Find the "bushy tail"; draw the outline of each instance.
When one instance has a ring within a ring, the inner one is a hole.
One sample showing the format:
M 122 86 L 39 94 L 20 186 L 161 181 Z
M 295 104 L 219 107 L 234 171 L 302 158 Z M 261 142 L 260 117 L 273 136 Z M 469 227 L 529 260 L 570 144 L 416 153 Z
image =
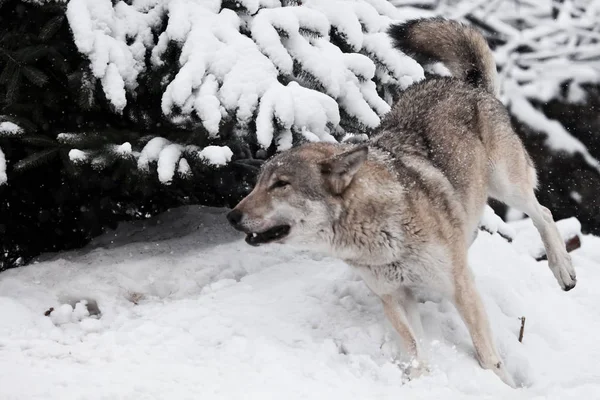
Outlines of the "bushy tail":
M 477 87 L 482 87 L 492 93 L 497 95 L 496 78 L 496 67 L 493 55 L 485 39 L 478 30 L 455 21 L 448 20 L 441 18 L 431 18 L 427 19 L 418 19 L 399 24 L 394 24 L 389 28 L 388 33 L 394 42 L 394 46 L 421 63 L 443 62 L 455 78 L 461 79 Z

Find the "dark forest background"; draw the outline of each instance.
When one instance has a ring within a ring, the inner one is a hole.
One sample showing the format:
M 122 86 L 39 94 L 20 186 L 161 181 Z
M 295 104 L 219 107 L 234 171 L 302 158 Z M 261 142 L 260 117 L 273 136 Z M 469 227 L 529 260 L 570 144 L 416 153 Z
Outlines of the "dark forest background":
M 115 146 L 127 141 L 138 148 L 148 142 L 159 125 L 161 136 L 188 145 L 204 146 L 207 142 L 207 132 L 196 126 L 179 126 L 165 119 L 159 106 L 163 89 L 160 78 L 173 73 L 178 55 L 176 47 L 166 53 L 172 62 L 166 62 L 164 67 L 141 74 L 137 97 L 128 99 L 128 105 L 123 113 L 116 113 L 89 69 L 89 61 L 77 51 L 65 13 L 66 4 L 51 2 L 39 4 L 17 0 L 0 0 L 0 122 L 12 122 L 22 130 L 18 133 L 0 131 L 0 148 L 6 158 L 8 181 L 0 186 L 0 270 L 25 264 L 41 253 L 81 247 L 106 228 L 113 228 L 121 221 L 146 218 L 182 204 L 199 204 L 215 206 L 233 206 L 250 188 L 260 163 L 276 150 L 260 151 L 255 140 L 223 135 L 221 141 L 233 150 L 233 161 L 217 169 L 199 160 L 189 163 L 193 174 L 175 176 L 168 186 L 159 181 L 153 163 L 149 172 L 139 170 L 133 157 L 120 153 Z M 515 118 L 513 123 L 538 167 L 540 180 L 539 201 L 552 210 L 556 219 L 575 216 L 581 221 L 584 232 L 600 234 L 600 174 L 579 154 L 553 150 L 547 144 L 545 134 Z M 562 84 L 563 95 L 544 102 L 532 101 L 534 107 L 549 119 L 558 121 L 571 135 L 583 143 L 592 157 L 600 160 L 600 86 L 593 82 L 580 85 L 585 94 L 585 102 L 569 102 L 568 90 L 572 82 L 567 79 Z M 483 29 L 495 49 L 509 40 L 474 9 L 459 16 Z M 68 157 L 72 148 L 88 150 L 103 162 L 101 168 L 91 163 L 75 163 Z M 515 53 L 532 53 L 532 48 L 521 46 L 514 49 Z M 424 2 L 420 6 L 433 10 L 440 5 L 435 2 Z M 501 205 L 493 204 L 500 216 L 506 212 Z M 560 18 L 558 8 L 549 18 Z M 227 123 L 221 128 L 226 133 Z

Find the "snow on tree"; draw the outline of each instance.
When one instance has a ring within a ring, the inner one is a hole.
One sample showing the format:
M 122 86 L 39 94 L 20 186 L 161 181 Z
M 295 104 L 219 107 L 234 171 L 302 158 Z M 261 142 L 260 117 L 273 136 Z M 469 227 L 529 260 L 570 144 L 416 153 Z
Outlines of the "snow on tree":
M 131 102 L 135 102 L 140 75 L 170 66 L 172 72 L 160 77 L 163 90 L 160 110 L 171 124 L 204 130 L 208 144 L 219 145 L 221 150 L 211 150 L 208 157 L 203 149 L 157 137 L 147 142 L 146 147 L 131 152 L 141 170 L 148 170 L 148 162 L 157 162 L 160 182 L 169 183 L 179 170 L 189 176 L 189 163 L 195 160 L 221 167 L 233 158 L 227 142 L 233 140 L 251 141 L 264 150 L 283 150 L 303 141 L 338 141 L 347 133 L 364 133 L 378 126 L 397 93 L 424 77 L 423 68 L 412 59 L 393 49 L 385 30 L 392 21 L 414 17 L 414 11 L 401 12 L 384 0 L 307 0 L 303 1 L 249 0 L 230 1 L 166 0 L 112 1 L 108 0 L 70 0 L 67 15 L 78 50 L 89 59 L 91 72 L 100 82 L 106 98 L 117 113 L 124 113 Z M 177 52 L 174 65 L 164 65 L 170 61 L 169 52 Z
M 384 32 L 390 22 L 440 14 L 465 20 L 483 29 L 496 51 L 502 84 L 502 97 L 516 119 L 535 126 L 528 138 L 525 124 L 516 124 L 537 163 L 548 207 L 558 211 L 554 197 L 567 204 L 559 218 L 577 215 L 585 229 L 599 225 L 597 161 L 600 157 L 586 129 L 595 123 L 588 111 L 579 134 L 558 117 L 566 107 L 584 102 L 593 105 L 598 85 L 598 1 L 584 0 L 221 0 L 0 0 L 0 153 L 0 214 L 11 216 L 0 225 L 0 265 L 21 265 L 40 252 L 80 246 L 107 226 L 129 218 L 143 218 L 182 204 L 232 205 L 246 193 L 262 160 L 274 153 L 306 141 L 337 140 L 354 143 L 365 140 L 393 102 L 397 93 L 425 76 L 422 67 L 392 48 Z M 583 157 L 546 156 L 548 152 L 539 145 L 545 134 L 547 143 Z M 556 106 L 552 117 L 548 112 L 547 99 Z M 426 71 L 444 72 L 444 68 L 434 65 Z
M 495 46 L 494 53 L 499 72 L 500 96 L 514 117 L 535 131 L 546 135 L 546 145 L 556 151 L 562 151 L 568 154 L 580 153 L 590 167 L 600 172 L 600 163 L 579 139 L 575 137 L 560 123 L 547 117 L 538 106 L 555 99 L 570 103 L 584 103 L 588 98 L 584 86 L 600 84 L 600 0 L 494 0 L 490 1 L 470 0 L 442 0 L 438 1 L 424 1 L 422 5 L 432 9 L 431 14 L 465 21 L 481 28 Z M 414 6 L 415 0 L 393 0 L 400 10 L 407 4 Z
M 11 136 L 19 135 L 23 133 L 23 129 L 14 123 L 10 121 L 4 121 L 0 122 L 0 136 L 6 137 Z
M 17 137 L 23 134 L 23 130 L 21 127 L 10 121 L 0 121 L 0 139 L 12 138 Z M 4 185 L 8 181 L 7 170 L 7 162 L 6 157 L 0 146 L 0 186 Z
M 458 19 L 475 26 L 483 31 L 493 49 L 499 71 L 500 97 L 511 113 L 517 130 L 529 151 L 537 167 L 540 186 L 538 193 L 541 202 L 552 210 L 556 218 L 578 217 L 586 232 L 600 233 L 600 205 L 597 201 L 600 185 L 600 121 L 597 117 L 600 103 L 600 0 L 390 0 L 402 11 L 407 5 L 424 7 L 430 15 Z M 496 204 L 495 209 L 509 216 L 511 212 Z
M 7 181 L 6 166 L 6 159 L 4 153 L 3 154 L 1 147 L 0 149 L 0 185 L 4 185 Z

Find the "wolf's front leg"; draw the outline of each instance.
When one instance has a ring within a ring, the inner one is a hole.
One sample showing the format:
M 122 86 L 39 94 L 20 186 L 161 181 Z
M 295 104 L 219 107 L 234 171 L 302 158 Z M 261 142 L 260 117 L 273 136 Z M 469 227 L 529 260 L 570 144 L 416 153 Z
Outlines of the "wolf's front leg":
M 497 351 L 485 309 L 465 260 L 461 263 L 454 264 L 454 303 L 469 331 L 473 342 L 480 365 L 486 369 L 491 369 L 504 382 L 511 387 L 515 387 L 515 383 L 505 367 Z
M 409 372 L 409 378 L 414 379 L 428 371 L 427 364 L 422 360 L 421 355 L 420 347 L 414 332 L 410 325 L 409 318 L 411 318 L 410 313 L 415 310 L 407 310 L 406 307 L 411 307 L 411 304 L 403 305 L 396 296 L 390 295 L 383 295 L 381 298 L 385 315 L 402 339 L 403 345 L 407 352 L 412 362 Z

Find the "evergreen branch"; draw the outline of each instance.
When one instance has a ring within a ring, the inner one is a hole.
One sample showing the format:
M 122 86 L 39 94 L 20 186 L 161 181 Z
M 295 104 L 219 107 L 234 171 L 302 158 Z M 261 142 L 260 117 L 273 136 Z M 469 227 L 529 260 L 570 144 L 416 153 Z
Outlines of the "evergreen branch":
M 58 15 L 49 20 L 42 28 L 39 35 L 39 39 L 42 41 L 46 41 L 54 36 L 62 26 L 65 17 L 62 15 Z
M 19 67 L 16 70 L 9 79 L 6 90 L 6 102 L 10 104 L 14 102 L 18 96 L 19 90 L 19 84 L 21 79 L 21 72 Z
M 254 165 L 248 164 L 244 162 L 242 162 L 242 160 L 231 161 L 231 165 L 247 170 L 252 173 L 257 174 L 260 170 L 260 168 Z
M 4 84 L 8 82 L 11 78 L 18 68 L 18 64 L 14 62 L 10 61 L 8 61 L 0 74 L 0 84 Z
M 38 147 L 59 147 L 60 143 L 56 142 L 56 141 L 45 136 L 39 135 L 28 135 L 20 138 L 21 141 L 26 144 Z
M 1 116 L 1 120 L 11 122 L 22 128 L 26 132 L 33 132 L 38 129 L 37 125 L 27 118 L 21 115 L 12 115 L 12 112 L 11 115 L 5 115 Z M 14 108 L 15 104 L 10 107 Z
M 21 64 L 26 63 L 31 64 L 37 61 L 41 58 L 48 54 L 49 50 L 49 45 L 31 45 L 18 50 L 14 53 L 15 57 L 19 62 Z
M 12 167 L 15 172 L 21 172 L 29 170 L 44 164 L 50 161 L 57 156 L 59 152 L 59 148 L 55 147 L 56 148 L 45 149 L 35 153 L 19 161 Z
M 22 39 L 23 36 L 21 32 L 17 31 L 11 31 L 9 32 L 3 32 L 1 36 L 0 37 L 0 44 L 13 44 L 18 41 Z
M 20 64 L 15 58 L 10 51 L 2 47 L 0 47 L 0 55 L 6 58 L 16 64 Z
M 79 106 L 84 110 L 88 110 L 92 108 L 95 104 L 95 89 L 94 78 L 92 74 L 87 72 L 79 73 L 77 76 L 69 75 L 69 85 L 75 85 L 79 88 L 78 93 L 76 98 Z
M 48 81 L 48 76 L 42 71 L 34 67 L 29 66 L 25 66 L 22 71 L 24 76 L 33 84 L 39 87 L 45 86 Z
M 11 121 L 0 121 L 0 138 L 9 138 L 20 137 L 24 132 L 23 128 L 15 124 Z
M 49 54 L 48 58 L 52 67 L 62 74 L 66 74 L 70 69 L 69 63 L 68 63 L 63 55 L 58 52 L 55 48 L 52 47 L 48 49 Z
M 261 166 L 264 164 L 264 160 L 256 159 L 240 159 L 235 161 L 233 161 L 239 164 L 243 164 L 252 166 L 256 167 L 260 167 Z
M 299 27 L 299 32 L 302 36 L 313 39 L 321 38 L 322 36 L 320 33 L 314 30 L 303 27 Z
M 87 132 L 83 133 L 60 133 L 57 137 L 57 141 L 62 144 L 82 149 L 94 149 L 99 147 L 110 142 L 109 138 L 107 136 L 106 132 Z

